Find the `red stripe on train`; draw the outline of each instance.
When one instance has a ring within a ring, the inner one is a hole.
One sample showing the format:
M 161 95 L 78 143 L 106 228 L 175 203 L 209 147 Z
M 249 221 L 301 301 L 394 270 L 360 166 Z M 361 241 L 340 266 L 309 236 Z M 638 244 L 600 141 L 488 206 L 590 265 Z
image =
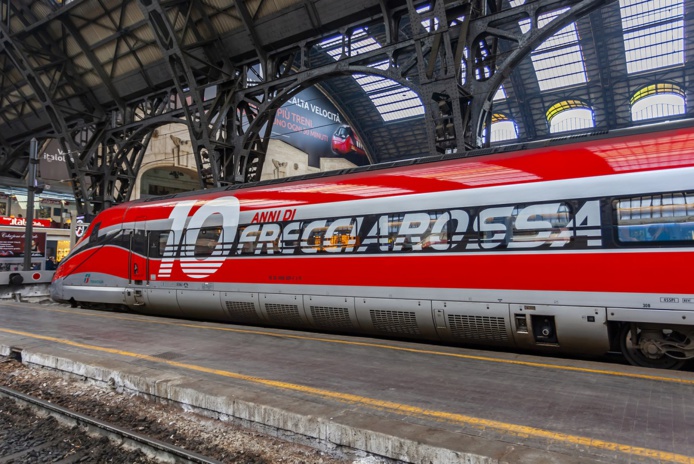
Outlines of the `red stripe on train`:
M 429 254 L 390 256 L 360 255 L 323 255 L 315 257 L 295 256 L 252 258 L 230 258 L 212 275 L 203 279 L 192 279 L 182 272 L 179 262 L 174 263 L 170 277 L 155 279 L 163 281 L 197 281 L 257 284 L 375 286 L 563 291 L 694 294 L 694 282 L 685 264 L 694 258 L 694 251 L 635 252 L 578 253 L 541 252 L 522 254 L 500 252 L 496 254 L 463 254 L 455 256 Z M 93 257 L 82 264 L 84 253 L 74 256 L 56 272 L 56 278 L 64 277 L 74 272 L 104 273 L 127 279 L 128 251 L 113 247 L 104 247 Z M 159 261 L 150 260 L 148 275 L 158 275 Z M 144 263 L 144 258 L 136 258 L 141 267 Z

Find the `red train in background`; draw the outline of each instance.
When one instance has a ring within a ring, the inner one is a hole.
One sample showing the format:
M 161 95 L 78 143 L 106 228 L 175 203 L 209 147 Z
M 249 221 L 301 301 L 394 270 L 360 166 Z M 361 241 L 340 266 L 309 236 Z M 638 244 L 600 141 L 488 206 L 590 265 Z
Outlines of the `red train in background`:
M 448 155 L 359 168 L 337 175 L 314 175 L 291 181 L 272 181 L 130 202 L 107 209 L 93 220 L 88 231 L 56 271 L 51 290 L 53 299 L 87 307 L 119 306 L 147 314 L 443 342 L 592 355 L 619 349 L 632 365 L 677 369 L 694 356 L 694 158 L 694 128 L 688 123 L 649 133 L 630 132 L 583 138 L 576 142 L 470 157 Z
M 363 144 L 353 130 L 349 125 L 341 125 L 336 129 L 331 138 L 331 149 L 335 155 L 345 155 L 354 154 L 365 157 L 366 155 Z

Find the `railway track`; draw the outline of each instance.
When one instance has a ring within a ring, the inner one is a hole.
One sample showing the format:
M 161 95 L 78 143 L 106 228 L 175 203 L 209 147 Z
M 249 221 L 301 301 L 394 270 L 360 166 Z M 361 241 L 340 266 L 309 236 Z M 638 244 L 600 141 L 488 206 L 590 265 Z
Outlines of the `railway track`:
M 5 387 L 0 387 L 0 464 L 36 462 L 56 462 L 60 463 L 87 462 L 104 462 L 104 458 L 108 456 L 108 462 L 123 462 L 148 464 L 161 462 L 174 463 L 220 463 L 220 462 L 126 429 L 81 414 Z

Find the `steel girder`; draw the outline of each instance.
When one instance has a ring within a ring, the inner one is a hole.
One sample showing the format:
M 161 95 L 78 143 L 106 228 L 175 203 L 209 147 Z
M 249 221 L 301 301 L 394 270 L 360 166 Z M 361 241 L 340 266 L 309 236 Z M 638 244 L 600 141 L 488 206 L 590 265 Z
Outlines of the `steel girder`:
M 280 49 L 266 50 L 255 30 L 254 18 L 242 9 L 238 10 L 256 48 L 258 58 L 235 67 L 228 60 L 219 36 L 196 1 L 189 0 L 161 3 L 156 0 L 138 0 L 140 8 L 148 20 L 171 75 L 173 89 L 157 90 L 137 101 L 123 103 L 104 69 L 99 70 L 85 40 L 75 39 L 103 81 L 115 104 L 108 114 L 78 126 L 66 124 L 59 107 L 9 36 L 8 30 L 2 30 L 3 44 L 24 78 L 43 99 L 42 104 L 50 110 L 53 129 L 43 135 L 61 137 L 67 153 L 80 213 L 89 213 L 128 199 L 146 147 L 156 126 L 175 121 L 188 124 L 203 188 L 227 182 L 241 182 L 259 179 L 276 110 L 300 90 L 329 78 L 359 73 L 384 76 L 418 93 L 424 106 L 429 152 L 463 151 L 482 145 L 484 132 L 489 125 L 494 93 L 520 60 L 554 32 L 610 0 L 541 0 L 502 11 L 499 0 L 431 1 L 429 11 L 418 11 L 416 0 L 406 0 L 394 6 L 392 1 L 380 0 L 381 17 L 342 28 L 343 55 L 329 63 L 318 45 L 330 33 L 320 23 L 313 2 L 306 0 L 303 5 L 315 21 L 315 36 Z M 354 30 L 364 27 L 381 44 L 381 49 L 355 56 L 351 39 Z M 541 29 L 537 27 L 539 13 L 565 7 L 569 9 Z M 191 34 L 205 51 L 194 55 L 183 46 L 185 34 Z M 526 35 L 518 32 L 518 20 L 529 17 L 533 27 Z M 79 35 L 68 17 L 62 14 L 64 27 L 74 36 Z M 27 33 L 39 33 L 38 20 L 26 27 Z M 205 91 L 215 87 L 215 98 L 204 99 Z M 374 64 L 388 62 L 387 69 L 374 68 Z M 262 69 L 254 79 L 248 79 L 255 69 Z
M 479 146 L 491 116 L 491 99 L 501 83 L 521 58 L 562 27 L 602 4 L 605 0 L 538 0 L 532 4 L 501 11 L 499 3 L 487 3 L 480 0 L 452 2 L 434 1 L 429 11 L 418 12 L 414 0 L 408 0 L 405 7 L 389 8 L 385 2 L 381 3 L 383 16 L 375 27 L 373 22 L 353 26 L 342 31 L 343 53 L 339 60 L 313 65 L 316 45 L 322 37 L 317 37 L 272 53 L 265 52 L 249 14 L 240 13 L 258 52 L 258 60 L 226 75 L 234 78 L 220 79 L 216 84 L 216 96 L 212 102 L 203 100 L 204 91 L 213 84 L 195 72 L 189 61 L 196 59 L 185 52 L 168 16 L 184 12 L 185 29 L 195 30 L 198 37 L 204 36 L 190 20 L 194 9 L 188 1 L 177 2 L 168 10 L 155 0 L 138 0 L 156 33 L 157 41 L 168 64 L 189 129 L 203 188 L 224 184 L 259 180 L 276 110 L 301 90 L 335 76 L 359 74 L 371 74 L 388 78 L 416 92 L 424 104 L 430 152 L 462 151 Z M 142 144 L 128 142 L 127 138 L 112 138 L 125 152 L 112 148 L 111 162 L 121 163 L 110 170 L 121 173 L 121 182 L 107 184 L 116 187 L 112 201 L 129 198 L 131 167 L 139 165 L 143 151 L 132 149 Z M 385 33 L 381 49 L 357 55 L 353 54 L 351 36 L 354 30 L 362 26 L 382 29 Z M 539 12 L 568 6 L 568 11 L 541 29 L 536 27 Z M 518 45 L 501 64 L 496 62 L 499 40 L 510 40 Z M 518 19 L 530 16 L 533 27 L 527 34 L 516 33 Z M 403 37 L 402 28 L 409 18 L 409 37 Z M 131 132 L 139 137 L 148 132 L 139 127 Z M 389 64 L 387 69 L 374 68 L 374 63 L 385 62 Z M 142 125 L 152 128 L 158 123 L 142 121 Z M 108 186 L 103 186 L 101 196 L 108 194 Z M 172 113 L 167 120 L 175 120 Z
M 166 10 L 158 0 L 139 0 L 139 5 L 155 33 L 156 40 L 167 64 L 181 101 L 191 138 L 191 142 L 198 169 L 201 188 L 218 187 L 221 183 L 223 175 L 220 170 L 223 163 L 224 154 L 231 151 L 233 147 L 228 143 L 222 130 L 214 131 L 216 113 L 205 111 L 204 92 L 209 83 L 196 72 L 189 62 L 192 57 L 186 53 L 181 45 L 182 40 L 178 35 L 168 15 L 169 11 L 178 16 L 184 16 L 185 26 L 182 35 L 191 27 L 199 38 L 206 36 L 218 36 L 212 29 L 210 23 L 205 24 L 209 30 L 204 33 L 198 29 L 195 21 L 190 20 L 193 14 L 199 14 L 203 20 L 206 15 L 194 7 L 195 1 L 185 1 L 176 3 L 170 10 Z M 217 57 L 211 56 L 207 49 L 205 58 L 208 63 L 214 63 Z M 226 110 L 222 108 L 216 110 L 223 114 Z
M 233 136 L 234 151 L 233 156 L 233 177 L 228 181 L 243 182 L 259 180 L 276 111 L 286 102 L 302 90 L 332 77 L 357 74 L 367 74 L 376 75 L 390 79 L 421 94 L 421 88 L 414 82 L 402 76 L 396 65 L 385 70 L 369 67 L 372 63 L 395 60 L 399 52 L 413 49 L 415 41 L 409 40 L 356 56 L 349 57 L 317 67 L 310 68 L 307 58 L 311 47 L 307 44 L 268 59 L 268 72 L 275 78 L 267 80 L 263 83 L 253 82 L 244 89 L 234 92 L 233 112 L 230 126 Z M 244 70 L 245 79 L 241 82 L 251 82 L 248 77 L 252 72 L 252 66 L 246 66 Z M 297 59 L 303 64 L 303 70 L 296 71 L 292 66 Z M 348 39 L 344 37 L 346 44 Z
M 79 214 L 92 215 L 112 205 L 124 202 L 130 199 L 135 182 L 147 148 L 155 130 L 164 125 L 174 123 L 187 124 L 186 113 L 182 103 L 183 99 L 175 88 L 169 88 L 145 96 L 139 99 L 124 103 L 124 111 L 114 110 L 108 123 L 83 128 L 74 138 L 81 148 L 79 152 L 69 152 L 68 160 L 74 188 L 86 191 L 83 197 L 90 200 L 77 203 Z M 222 92 L 215 98 L 204 103 L 203 111 L 221 114 L 231 92 Z M 223 120 L 212 123 L 212 131 L 221 131 Z
M 113 111 L 110 122 L 94 129 L 84 130 L 85 147 L 79 155 L 69 158 L 80 175 L 72 181 L 85 184 L 92 208 L 86 208 L 82 214 L 94 214 L 112 205 L 124 202 L 129 200 L 148 145 L 156 129 L 166 124 L 177 123 L 185 124 L 185 111 L 180 103 L 181 99 L 176 89 L 170 88 L 146 96 L 140 99 L 124 103 L 125 111 Z
M 541 0 L 502 11 L 500 0 L 493 2 L 484 0 L 452 1 L 434 0 L 427 11 L 418 10 L 415 0 L 407 0 L 406 8 L 393 9 L 381 1 L 382 16 L 374 28 L 373 22 L 360 26 L 384 30 L 382 48 L 354 56 L 351 49 L 351 34 L 358 25 L 342 31 L 343 54 L 334 62 L 312 67 L 309 57 L 319 37 L 262 57 L 266 65 L 259 82 L 244 78 L 242 82 L 245 88 L 235 91 L 233 128 L 234 138 L 234 177 L 230 181 L 241 182 L 259 179 L 275 112 L 284 103 L 304 88 L 335 76 L 361 73 L 383 76 L 411 89 L 419 95 L 424 106 L 430 152 L 456 152 L 484 146 L 490 139 L 485 133 L 491 125 L 493 98 L 499 87 L 520 61 L 545 40 L 568 24 L 612 0 Z M 540 14 L 561 8 L 567 10 L 541 28 L 537 27 Z M 530 19 L 531 28 L 526 34 L 518 30 L 518 20 Z M 409 28 L 409 38 L 400 37 L 403 24 Z M 388 69 L 376 69 L 373 63 L 388 62 Z M 501 49 L 506 53 L 498 52 L 500 42 L 512 43 Z M 253 66 L 246 66 L 246 75 Z
M 57 91 L 59 81 L 70 81 L 77 89 L 88 89 L 80 79 L 71 62 L 62 51 L 57 48 L 45 31 L 36 31 L 31 37 L 37 42 L 34 49 L 29 49 L 25 44 L 15 41 L 8 25 L 13 21 L 20 21 L 25 25 L 37 22 L 32 12 L 19 4 L 10 4 L 12 8 L 5 9 L 6 18 L 0 20 L 0 45 L 22 76 L 25 82 L 30 86 L 39 102 L 48 115 L 52 128 L 52 133 L 44 133 L 42 143 L 49 134 L 60 139 L 64 149 L 68 155 L 68 168 L 73 179 L 73 184 L 78 210 L 84 214 L 87 210 L 87 189 L 85 183 L 78 180 L 82 177 L 71 157 L 82 150 L 85 146 L 77 142 L 77 136 L 82 130 L 68 124 L 64 116 L 65 108 L 59 102 L 61 98 Z M 97 100 L 89 90 L 82 90 L 80 98 L 92 117 L 97 120 L 104 117 L 104 112 Z M 31 60 L 53 69 L 53 82 L 46 83 L 31 64 Z M 22 150 L 22 154 L 29 155 L 24 152 L 28 144 L 21 144 L 16 148 Z
M 487 133 L 490 127 L 494 95 L 504 80 L 508 78 L 520 61 L 560 29 L 602 6 L 616 0 L 586 0 L 557 2 L 541 0 L 482 17 L 473 22 L 468 40 L 471 45 L 468 61 L 478 52 L 482 37 L 492 41 L 504 39 L 509 40 L 517 44 L 511 52 L 501 60 L 496 59 L 489 77 L 484 79 L 469 79 L 470 94 L 475 96 L 471 101 L 470 108 L 471 122 L 468 140 L 475 146 L 489 145 L 490 139 Z M 526 34 L 518 34 L 503 27 L 518 21 L 520 11 L 530 20 L 531 28 Z M 562 7 L 567 9 L 542 28 L 538 27 L 538 20 L 541 14 Z

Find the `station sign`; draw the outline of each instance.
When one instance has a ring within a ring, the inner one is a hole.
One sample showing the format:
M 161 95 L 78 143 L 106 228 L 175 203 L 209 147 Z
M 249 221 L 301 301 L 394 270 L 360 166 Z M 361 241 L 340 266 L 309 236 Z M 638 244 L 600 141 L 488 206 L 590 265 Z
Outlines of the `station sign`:
M 27 225 L 26 218 L 0 216 L 0 226 L 9 226 L 26 227 Z M 34 227 L 47 228 L 51 226 L 51 219 L 34 219 L 32 223 Z

